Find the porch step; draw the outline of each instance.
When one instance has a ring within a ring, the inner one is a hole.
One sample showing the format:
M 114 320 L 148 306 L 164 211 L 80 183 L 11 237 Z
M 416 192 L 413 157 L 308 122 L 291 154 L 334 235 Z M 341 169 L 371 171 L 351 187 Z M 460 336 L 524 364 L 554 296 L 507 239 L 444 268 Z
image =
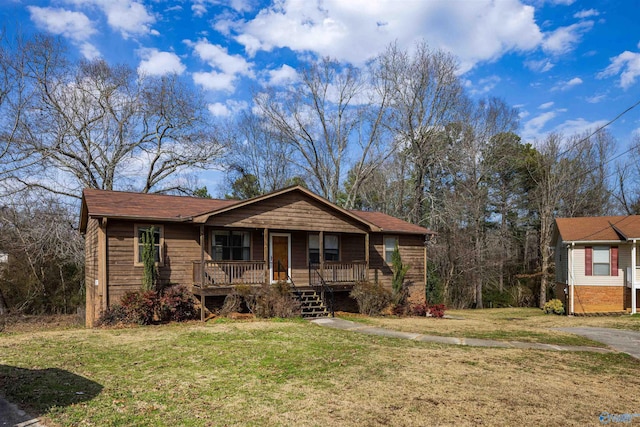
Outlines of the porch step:
M 320 295 L 316 292 L 312 290 L 302 290 L 298 296 L 301 303 L 301 310 L 303 318 L 309 318 L 328 317 L 330 313 L 329 312 Z

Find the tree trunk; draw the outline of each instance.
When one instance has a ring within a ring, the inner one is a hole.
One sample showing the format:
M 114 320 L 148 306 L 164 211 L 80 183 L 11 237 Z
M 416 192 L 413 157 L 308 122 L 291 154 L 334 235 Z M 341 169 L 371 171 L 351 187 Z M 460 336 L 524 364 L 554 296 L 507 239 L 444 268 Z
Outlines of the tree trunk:
M 4 315 L 8 313 L 8 307 L 2 291 L 0 288 L 0 315 Z

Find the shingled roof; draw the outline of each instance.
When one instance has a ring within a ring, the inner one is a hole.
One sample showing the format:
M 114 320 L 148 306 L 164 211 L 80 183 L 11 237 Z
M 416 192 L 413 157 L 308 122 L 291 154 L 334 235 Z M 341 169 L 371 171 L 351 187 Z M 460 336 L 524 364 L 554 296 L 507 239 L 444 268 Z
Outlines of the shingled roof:
M 150 220 L 173 221 L 187 221 L 193 217 L 204 212 L 211 212 L 238 203 L 238 200 L 224 200 L 146 193 L 140 193 L 113 191 L 93 189 L 85 189 L 83 193 L 80 224 L 80 230 L 85 231 L 88 217 L 97 217 Z
M 630 239 L 640 239 L 640 216 L 634 215 L 628 216 L 579 217 L 573 218 L 556 218 L 556 230 L 557 236 L 566 242 L 575 241 L 593 242 L 602 241 L 622 241 Z
M 409 223 L 398 218 L 385 214 L 381 212 L 361 211 L 352 210 L 351 212 L 359 217 L 364 219 L 378 226 L 383 232 L 396 233 L 419 234 L 435 234 L 433 231 L 417 225 Z
M 303 188 L 298 186 L 294 186 L 251 199 L 241 201 L 235 200 L 210 199 L 182 196 L 177 196 L 147 193 L 138 193 L 89 189 L 85 189 L 83 193 L 80 223 L 81 232 L 85 231 L 89 217 L 103 218 L 113 218 L 170 222 L 204 222 L 208 216 L 231 209 L 240 209 L 244 206 L 293 191 L 299 191 L 331 207 L 342 214 L 350 216 L 360 221 L 373 231 L 381 232 L 412 234 L 436 234 L 427 229 L 379 212 L 347 211 Z

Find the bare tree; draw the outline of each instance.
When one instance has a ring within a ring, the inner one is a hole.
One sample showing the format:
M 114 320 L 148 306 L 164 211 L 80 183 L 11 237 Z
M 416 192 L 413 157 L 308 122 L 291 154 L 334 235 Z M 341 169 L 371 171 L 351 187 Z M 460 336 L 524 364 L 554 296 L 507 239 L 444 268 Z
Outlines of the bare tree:
M 13 311 L 32 313 L 72 313 L 83 302 L 82 291 L 84 280 L 83 274 L 84 248 L 83 239 L 75 228 L 75 215 L 71 213 L 62 205 L 50 197 L 36 197 L 31 193 L 3 199 L 4 204 L 0 210 L 0 247 L 9 257 L 0 274 L 0 291 L 6 298 L 8 307 Z
M 229 167 L 228 174 L 232 182 L 250 175 L 255 178 L 259 193 L 271 192 L 284 187 L 290 184 L 295 172 L 290 160 L 293 155 L 293 147 L 278 140 L 276 131 L 269 126 L 269 122 L 265 118 L 250 112 L 244 112 L 227 127 L 226 139 L 229 147 L 227 161 Z
M 344 65 L 325 57 L 320 62 L 307 64 L 300 70 L 300 82 L 285 89 L 270 88 L 256 95 L 254 100 L 262 116 L 267 120 L 269 128 L 274 131 L 281 142 L 293 149 L 291 160 L 309 179 L 308 183 L 312 189 L 332 201 L 338 202 L 343 177 L 351 164 L 356 164 L 354 172 L 357 176 L 353 194 L 349 194 L 344 203 L 346 207 L 352 207 L 362 178 L 372 172 L 375 164 L 381 163 L 386 156 L 386 151 L 382 149 L 383 140 L 380 135 L 383 112 L 386 105 L 386 94 L 373 91 L 358 68 L 350 65 Z M 354 155 L 355 161 L 349 158 Z
M 28 153 L 32 162 L 25 167 L 27 172 L 14 177 L 25 186 L 41 188 L 56 194 L 79 197 L 82 187 L 106 189 L 133 188 L 144 192 L 177 190 L 180 186 L 171 180 L 182 172 L 195 168 L 208 168 L 217 158 L 223 149 L 215 137 L 215 128 L 209 120 L 210 116 L 202 99 L 175 75 L 155 78 L 137 75 L 129 66 L 112 66 L 101 60 L 75 64 L 64 61 L 60 46 L 47 38 L 37 37 L 26 45 L 32 62 L 22 79 L 31 92 L 28 105 L 14 112 L 18 125 L 11 142 L 23 153 Z
M 462 91 L 462 87 L 456 74 L 456 59 L 451 55 L 442 51 L 432 50 L 424 42 L 416 45 L 413 52 L 403 51 L 394 44 L 378 57 L 381 78 L 387 81 L 391 91 L 390 99 L 391 119 L 387 124 L 394 135 L 397 146 L 404 151 L 412 167 L 413 198 L 410 215 L 411 220 L 417 224 L 424 224 L 423 209 L 426 193 L 428 173 L 432 169 L 439 169 L 444 158 L 441 135 L 446 125 L 455 121 Z M 436 211 L 432 207 L 429 213 Z

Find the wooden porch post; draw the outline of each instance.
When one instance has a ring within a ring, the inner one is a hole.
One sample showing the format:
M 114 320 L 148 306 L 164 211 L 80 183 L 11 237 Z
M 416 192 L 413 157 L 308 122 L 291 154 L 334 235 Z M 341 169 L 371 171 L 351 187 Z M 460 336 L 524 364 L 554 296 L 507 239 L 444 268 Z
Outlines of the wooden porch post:
M 324 246 L 323 231 L 319 231 L 319 269 L 320 273 L 323 278 L 325 277 L 324 266 Z
M 369 247 L 370 243 L 370 237 L 368 231 L 365 235 L 365 280 L 368 281 L 369 279 L 369 271 L 370 255 L 370 251 Z
M 109 305 L 108 296 L 108 284 L 107 261 L 107 218 L 102 218 L 99 223 L 98 232 L 98 286 L 99 308 L 102 312 L 107 309 Z M 90 309 L 95 310 L 96 305 L 94 300 L 94 306 Z M 94 319 L 97 317 L 94 312 Z
M 268 252 L 269 246 L 268 242 L 269 238 L 269 232 L 268 228 L 264 228 L 263 233 L 263 251 L 264 271 L 264 275 L 265 283 L 268 284 L 270 283 L 269 270 L 269 254 Z
M 200 259 L 200 276 L 201 284 L 200 282 L 201 294 L 201 321 L 205 321 L 205 305 L 206 299 L 204 289 L 205 266 L 204 264 L 205 242 L 205 238 L 204 223 L 200 227 L 200 244 L 201 248 Z
M 429 299 L 427 288 L 428 276 L 428 272 L 427 245 L 427 236 L 425 236 L 424 249 L 424 261 L 423 259 L 424 265 L 423 263 L 424 275 L 425 303 L 429 304 L 428 297 Z

